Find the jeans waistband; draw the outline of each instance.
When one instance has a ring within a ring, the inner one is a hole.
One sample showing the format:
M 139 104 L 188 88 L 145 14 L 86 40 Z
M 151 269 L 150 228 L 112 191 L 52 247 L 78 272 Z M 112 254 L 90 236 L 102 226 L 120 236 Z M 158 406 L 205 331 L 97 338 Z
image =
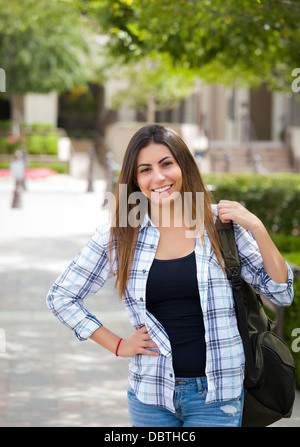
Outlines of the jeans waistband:
M 176 377 L 175 380 L 175 385 L 178 389 L 178 387 L 183 388 L 198 388 L 198 390 L 202 390 L 202 389 L 207 387 L 207 379 L 206 377 L 188 378 L 184 378 Z

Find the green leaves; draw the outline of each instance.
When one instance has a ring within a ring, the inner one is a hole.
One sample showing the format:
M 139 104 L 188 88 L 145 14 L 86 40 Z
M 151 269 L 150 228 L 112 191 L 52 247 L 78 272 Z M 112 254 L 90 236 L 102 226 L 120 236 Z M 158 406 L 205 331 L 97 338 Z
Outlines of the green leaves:
M 1 67 L 6 70 L 7 88 L 7 94 L 21 94 L 29 92 L 48 92 L 52 90 L 61 91 L 70 88 L 75 84 L 84 82 L 88 76 L 89 72 L 87 63 L 88 59 L 89 47 L 88 43 L 89 31 L 81 13 L 67 2 L 56 0 L 49 1 L 43 0 L 36 1 L 32 0 L 15 1 L 7 2 L 0 0 L 1 15 L 0 20 L 0 53 Z
M 216 187 L 214 194 L 216 202 L 222 199 L 233 200 L 243 203 L 247 208 L 262 220 L 269 232 L 275 234 L 279 232 L 283 232 L 287 235 L 297 235 L 299 238 L 300 230 L 300 180 L 298 175 L 294 174 L 283 174 L 279 173 L 266 176 L 257 174 L 239 174 L 205 174 L 204 176 L 207 184 L 212 184 Z
M 178 64 L 174 66 L 168 54 L 155 54 L 127 64 L 119 68 L 118 77 L 120 80 L 124 79 L 128 82 L 124 88 L 116 89 L 113 99 L 113 106 L 117 109 L 124 103 L 131 105 L 140 110 L 151 106 L 148 101 L 154 101 L 156 110 L 174 107 L 178 106 L 181 100 L 195 91 L 195 84 L 194 73 Z
M 110 36 L 109 46 L 113 54 L 121 56 L 126 60 L 144 56 L 155 51 L 159 53 L 168 53 L 174 62 L 184 63 L 210 82 L 219 82 L 238 83 L 242 80 L 253 85 L 264 82 L 278 88 L 290 88 L 291 80 L 291 69 L 300 65 L 299 46 L 300 34 L 298 24 L 300 5 L 298 0 L 287 1 L 275 0 L 248 0 L 238 1 L 206 0 L 202 1 L 190 0 L 171 2 L 167 0 L 103 0 L 98 2 L 84 2 L 85 6 L 90 4 L 90 13 L 98 22 L 104 32 Z

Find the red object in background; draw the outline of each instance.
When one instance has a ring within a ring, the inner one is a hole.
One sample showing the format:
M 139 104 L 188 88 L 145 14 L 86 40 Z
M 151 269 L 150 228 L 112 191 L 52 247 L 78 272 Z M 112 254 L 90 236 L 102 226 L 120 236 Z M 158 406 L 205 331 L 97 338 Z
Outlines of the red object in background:
M 26 171 L 25 178 L 32 179 L 39 179 L 44 178 L 55 175 L 59 175 L 56 171 L 46 168 L 42 167 L 40 168 L 32 168 L 26 169 Z M 10 177 L 12 172 L 8 169 L 0 169 L 0 177 Z
M 26 169 L 26 175 L 25 173 L 26 178 L 35 179 L 45 178 L 50 176 L 57 175 L 59 174 L 55 171 L 48 168 L 28 168 L 30 169 Z

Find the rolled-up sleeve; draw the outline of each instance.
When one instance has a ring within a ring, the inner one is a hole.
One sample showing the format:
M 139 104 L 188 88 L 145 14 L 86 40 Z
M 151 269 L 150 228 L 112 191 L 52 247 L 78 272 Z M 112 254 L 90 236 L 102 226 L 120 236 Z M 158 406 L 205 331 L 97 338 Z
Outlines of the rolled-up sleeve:
M 103 241 L 103 236 L 101 226 L 82 250 L 77 255 L 64 272 L 59 276 L 50 289 L 47 296 L 46 301 L 49 308 L 58 319 L 68 327 L 73 330 L 79 340 L 85 340 L 91 336 L 95 330 L 102 326 L 102 323 L 84 307 L 83 303 L 85 298 L 98 292 L 110 275 L 110 265 Z
M 294 296 L 293 285 L 293 272 L 289 265 L 286 263 L 288 271 L 288 279 L 286 283 L 278 283 L 269 276 L 265 269 L 264 263 L 257 244 L 251 232 L 248 231 L 236 224 L 234 224 L 236 241 L 239 252 L 242 269 L 241 270 L 242 277 L 256 289 L 276 305 L 287 306 L 291 304 Z

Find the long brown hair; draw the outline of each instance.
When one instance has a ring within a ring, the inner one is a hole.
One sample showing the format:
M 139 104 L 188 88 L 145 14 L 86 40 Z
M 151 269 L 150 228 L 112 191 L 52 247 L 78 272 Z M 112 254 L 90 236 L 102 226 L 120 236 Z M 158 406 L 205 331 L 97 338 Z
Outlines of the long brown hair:
M 137 158 L 140 150 L 146 147 L 151 143 L 163 144 L 168 147 L 182 171 L 182 189 L 186 192 L 192 192 L 192 215 L 194 220 L 196 216 L 196 192 L 204 192 L 204 208 L 203 212 L 204 226 L 206 230 L 213 250 L 220 264 L 223 265 L 223 259 L 219 247 L 219 241 L 218 234 L 215 227 L 213 214 L 211 208 L 212 198 L 202 179 L 197 165 L 192 154 L 186 145 L 177 133 L 171 129 L 160 125 L 153 124 L 144 126 L 135 133 L 129 143 L 125 153 L 116 191 L 115 190 L 116 205 L 113 218 L 116 224 L 111 227 L 111 254 L 114 245 L 116 244 L 116 255 L 113 261 L 118 259 L 118 263 L 116 284 L 121 298 L 126 287 L 135 251 L 139 228 L 128 224 L 124 226 L 119 225 L 121 213 L 121 204 L 126 206 L 127 217 L 133 206 L 127 202 L 130 194 L 140 191 L 136 180 L 137 162 Z M 126 189 L 119 188 L 120 185 L 127 185 Z M 128 197 L 121 197 L 121 194 L 126 194 Z

